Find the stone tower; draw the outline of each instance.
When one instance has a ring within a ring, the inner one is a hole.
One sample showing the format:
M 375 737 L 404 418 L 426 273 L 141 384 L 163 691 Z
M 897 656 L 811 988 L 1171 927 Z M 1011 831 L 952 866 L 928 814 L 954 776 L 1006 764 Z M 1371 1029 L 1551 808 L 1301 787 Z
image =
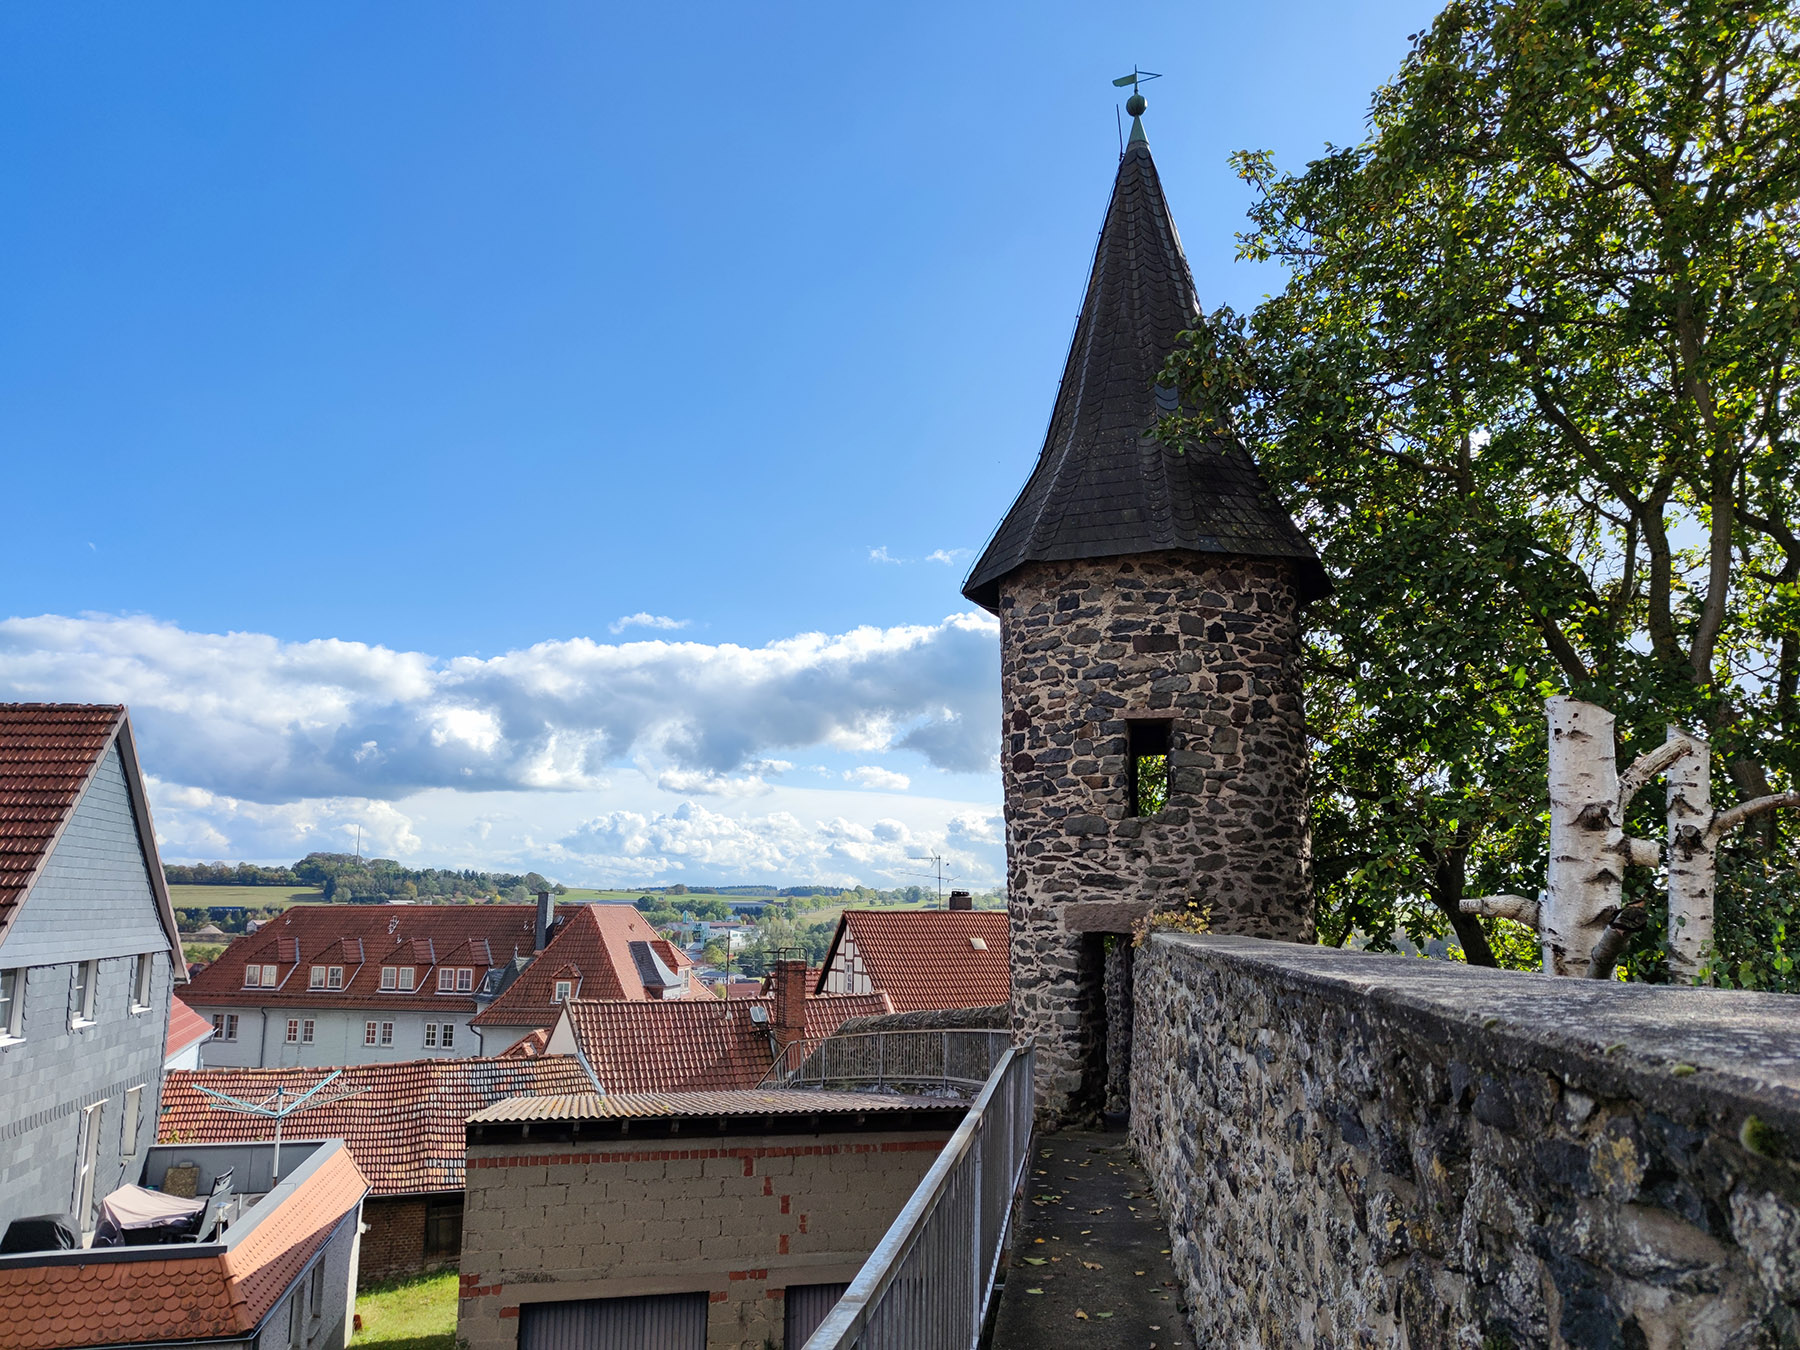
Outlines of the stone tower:
M 1002 653 L 1003 771 L 1012 945 L 1012 1015 L 1015 1029 L 1037 1041 L 1039 1112 L 1054 1120 L 1120 1104 L 1128 1041 L 1129 951 L 1117 940 L 1144 911 L 1196 901 L 1211 908 L 1213 930 L 1296 941 L 1312 940 L 1306 800 L 1307 761 L 1299 657 L 1302 606 L 1327 590 L 1317 555 L 1270 493 L 1245 448 L 1227 441 L 1174 452 L 1147 435 L 1176 399 L 1156 378 L 1177 337 L 1200 313 L 1194 287 L 1140 122 L 1136 121 L 1120 164 L 1047 436 L 1033 472 L 969 576 L 963 594 L 1000 617 Z

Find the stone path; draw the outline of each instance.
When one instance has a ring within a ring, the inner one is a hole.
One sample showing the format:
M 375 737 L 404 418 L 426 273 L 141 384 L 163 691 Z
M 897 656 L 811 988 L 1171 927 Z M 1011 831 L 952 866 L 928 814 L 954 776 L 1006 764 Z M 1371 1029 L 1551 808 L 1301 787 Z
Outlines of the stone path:
M 1027 1181 L 1023 1220 L 1015 1241 L 989 1345 L 991 1350 L 1052 1350 L 1069 1345 L 1088 1350 L 1165 1350 L 1190 1346 L 1182 1304 L 1167 1250 L 1167 1230 L 1144 1173 L 1132 1161 L 1124 1132 L 1067 1130 L 1037 1137 Z

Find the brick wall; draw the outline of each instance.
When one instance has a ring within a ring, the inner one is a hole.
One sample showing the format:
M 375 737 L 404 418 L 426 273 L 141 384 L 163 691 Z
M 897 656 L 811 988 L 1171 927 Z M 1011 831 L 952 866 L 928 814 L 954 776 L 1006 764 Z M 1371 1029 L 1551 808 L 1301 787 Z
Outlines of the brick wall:
M 1212 908 L 1214 931 L 1310 942 L 1314 927 L 1308 888 L 1307 757 L 1299 671 L 1300 621 L 1291 565 L 1282 562 L 1161 553 L 1024 567 L 1001 582 L 1003 755 L 1015 1028 L 1037 1044 L 1039 1108 L 1050 1118 L 1096 1109 L 1105 1086 L 1097 1037 L 1105 1024 L 1097 934 L 1124 932 L 1145 908 L 1173 908 L 1191 899 Z M 1128 728 L 1134 714 L 1171 722 L 1168 806 L 1152 816 L 1134 815 L 1128 787 Z
M 1138 952 L 1131 1131 L 1170 1225 L 1171 1247 L 1200 1346 L 1407 1346 L 1414 1350 L 1711 1350 L 1800 1344 L 1800 998 L 1559 978 L 1285 944 L 1158 934 Z
M 471 1350 L 509 1350 L 516 1345 L 518 1307 L 523 1301 L 588 1299 L 707 1290 L 711 1299 L 708 1350 L 760 1350 L 782 1344 L 784 1286 L 851 1280 L 943 1146 L 947 1133 L 860 1133 L 835 1134 L 603 1143 L 480 1145 L 469 1146 L 458 1336 Z

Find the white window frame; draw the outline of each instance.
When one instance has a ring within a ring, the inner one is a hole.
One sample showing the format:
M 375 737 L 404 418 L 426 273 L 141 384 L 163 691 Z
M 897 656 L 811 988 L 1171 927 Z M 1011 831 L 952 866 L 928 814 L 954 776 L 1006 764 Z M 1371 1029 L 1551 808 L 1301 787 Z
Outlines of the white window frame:
M 386 1047 L 392 1046 L 394 1042 L 394 1032 L 395 1024 L 391 1021 L 383 1021 L 380 1025 L 380 1045 Z
M 145 953 L 134 958 L 133 970 L 131 1014 L 148 1013 L 152 1007 L 151 999 L 154 981 L 154 953 Z
M 94 1231 L 92 1222 L 97 1178 L 100 1136 L 103 1121 L 105 1101 L 89 1105 L 82 1113 L 75 1185 L 75 1214 L 80 1230 L 84 1236 Z
M 278 969 L 277 965 L 265 964 L 262 967 L 262 983 L 264 988 L 275 988 L 279 984 Z
M 455 1027 L 455 1023 L 447 1022 L 442 1024 L 440 1035 L 440 1049 L 453 1049 Z
M 286 1024 L 285 1044 L 299 1044 L 300 1019 L 296 1018 L 288 1018 Z
M 368 1046 L 373 1046 L 377 1044 L 377 1035 L 378 1023 L 373 1020 L 365 1022 L 365 1035 L 363 1045 Z
M 245 967 L 243 986 L 247 988 L 261 988 L 261 966 L 257 964 L 250 964 Z
M 414 992 L 416 985 L 416 968 L 409 966 L 402 966 L 398 968 L 399 978 L 399 992 Z
M 327 973 L 327 967 L 319 965 L 310 966 L 308 986 L 309 990 L 322 990 L 326 987 Z
M 91 1027 L 96 1021 L 94 1014 L 96 1005 L 99 963 L 96 959 L 77 963 L 72 987 L 70 1024 L 72 1028 Z
M 226 1013 L 217 1013 L 212 1016 L 216 1040 L 220 1042 L 233 1042 L 237 1041 L 238 1015 Z
M 140 1131 L 143 1084 L 129 1088 L 125 1093 L 121 1124 L 121 1159 L 134 1158 L 138 1154 L 137 1137 Z
M 425 1048 L 437 1048 L 438 1030 L 438 1023 L 428 1021 L 424 1025 L 424 1037 L 423 1044 Z
M 308 1045 L 315 1043 L 316 1019 L 308 1018 L 302 1019 L 301 1032 L 301 1043 Z
M 464 967 L 457 969 L 456 992 L 470 992 L 473 988 L 473 979 L 474 973 L 473 968 Z
M 327 968 L 327 990 L 341 990 L 344 983 L 344 967 L 335 965 Z
M 573 982 L 568 980 L 556 980 L 553 986 L 553 1002 L 559 1004 L 569 1002 L 573 995 Z
M 456 972 L 453 968 L 443 967 L 437 971 L 437 993 L 455 993 Z
M 0 1000 L 0 1045 L 24 1040 L 24 1000 L 27 973 L 25 967 L 0 971 L 0 991 L 4 991 L 4 998 Z
M 380 985 L 381 991 L 393 991 L 397 989 L 398 967 L 384 966 L 381 968 Z

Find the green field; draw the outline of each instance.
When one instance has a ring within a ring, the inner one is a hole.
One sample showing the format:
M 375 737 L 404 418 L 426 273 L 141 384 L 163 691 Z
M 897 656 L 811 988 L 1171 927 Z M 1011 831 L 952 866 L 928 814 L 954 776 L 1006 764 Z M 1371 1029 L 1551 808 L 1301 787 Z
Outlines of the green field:
M 168 889 L 174 906 L 226 906 L 285 907 L 292 904 L 321 902 L 324 896 L 320 890 L 307 887 L 223 885 L 171 885 Z
M 353 1346 L 381 1346 L 388 1350 L 450 1350 L 454 1347 L 459 1278 L 453 1271 L 372 1289 L 357 1296 L 356 1309 L 362 1320 L 362 1330 L 353 1334 Z

